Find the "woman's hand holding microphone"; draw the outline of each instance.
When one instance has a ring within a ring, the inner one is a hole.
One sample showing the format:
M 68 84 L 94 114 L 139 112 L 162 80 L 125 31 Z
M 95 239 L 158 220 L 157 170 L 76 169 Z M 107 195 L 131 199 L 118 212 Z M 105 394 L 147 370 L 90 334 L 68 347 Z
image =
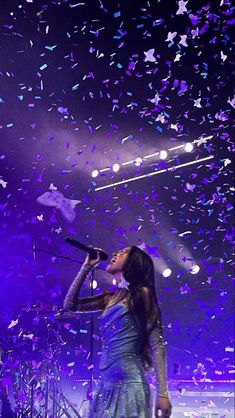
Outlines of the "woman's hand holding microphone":
M 95 248 L 93 249 L 97 251 L 96 256 L 97 254 L 96 258 L 91 257 L 88 253 L 85 259 L 84 264 L 89 265 L 91 267 L 95 267 L 101 260 L 99 252 L 100 249 L 95 247 Z

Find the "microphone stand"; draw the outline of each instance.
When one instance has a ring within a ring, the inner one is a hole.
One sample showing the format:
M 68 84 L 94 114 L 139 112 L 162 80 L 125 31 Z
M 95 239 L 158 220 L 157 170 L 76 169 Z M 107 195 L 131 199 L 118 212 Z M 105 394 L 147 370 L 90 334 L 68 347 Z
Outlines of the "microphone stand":
M 59 254 L 49 251 L 42 249 L 38 247 L 37 248 L 35 243 L 34 246 L 34 251 L 36 255 L 36 252 L 40 252 L 49 255 L 59 258 L 71 261 L 82 265 L 84 261 L 85 260 L 81 261 L 68 256 L 63 256 Z M 103 270 L 104 272 L 104 269 L 100 267 L 96 266 L 96 269 Z
M 93 350 L 93 339 L 94 325 L 94 321 L 93 314 L 91 314 L 90 331 L 90 357 L 91 363 L 90 374 L 90 378 L 89 397 L 93 398 L 92 397 L 94 379 Z M 35 258 L 36 252 L 40 252 L 49 255 L 59 258 L 67 260 L 78 263 L 82 265 L 84 261 L 77 260 L 72 258 L 68 256 L 63 256 L 50 251 L 49 251 L 36 247 L 36 242 L 34 241 L 33 249 L 34 251 L 34 260 Z M 94 272 L 94 268 L 91 272 L 91 287 L 90 296 L 94 296 L 94 289 L 93 285 L 95 277 Z M 100 267 L 96 266 L 96 269 L 102 270 L 104 271 L 105 270 Z

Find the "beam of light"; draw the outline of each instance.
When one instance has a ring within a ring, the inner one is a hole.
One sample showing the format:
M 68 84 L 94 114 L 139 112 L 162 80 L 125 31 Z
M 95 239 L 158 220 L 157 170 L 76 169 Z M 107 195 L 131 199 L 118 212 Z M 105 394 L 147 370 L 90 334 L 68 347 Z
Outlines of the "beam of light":
M 159 152 L 155 152 L 157 153 L 150 154 L 146 156 L 143 157 L 143 159 L 146 159 L 151 158 L 155 156 L 159 155 Z
M 190 270 L 191 275 L 192 274 L 196 274 L 200 271 L 200 267 L 199 266 L 195 264 L 195 265 L 192 266 Z
M 183 145 L 179 145 L 168 149 L 168 151 L 171 151 L 179 149 L 184 148 L 186 144 L 181 144 Z M 210 136 L 202 138 L 200 139 L 207 140 L 213 138 L 213 135 L 210 135 Z M 196 144 L 201 140 L 199 139 L 195 139 L 197 140 L 193 140 L 192 143 L 189 144 Z
M 101 172 L 109 171 L 110 169 L 110 167 L 106 167 L 106 168 L 99 170 L 101 174 Z
M 131 164 L 135 162 L 135 160 L 130 160 L 121 164 L 123 166 Z
M 181 145 L 179 145 L 168 149 L 168 151 L 173 151 L 179 149 L 184 148 L 185 144 Z
M 132 178 L 131 178 L 107 185 L 96 188 L 95 191 L 98 191 L 117 186 L 123 184 L 131 182 L 145 178 L 154 176 L 162 173 L 165 172 L 176 170 L 181 168 L 195 164 L 209 160 L 215 157 L 213 155 L 211 156 L 196 160 L 181 164 L 180 165 L 171 167 L 167 169 L 164 169 L 156 171 L 143 175 Z
M 211 135 L 209 136 L 200 138 L 193 141 L 193 143 L 196 143 L 202 140 L 202 139 L 205 140 L 212 139 L 213 137 L 213 135 Z
M 170 277 L 170 276 L 172 272 L 173 271 L 169 268 L 167 268 L 163 270 L 162 275 L 162 276 L 166 278 Z

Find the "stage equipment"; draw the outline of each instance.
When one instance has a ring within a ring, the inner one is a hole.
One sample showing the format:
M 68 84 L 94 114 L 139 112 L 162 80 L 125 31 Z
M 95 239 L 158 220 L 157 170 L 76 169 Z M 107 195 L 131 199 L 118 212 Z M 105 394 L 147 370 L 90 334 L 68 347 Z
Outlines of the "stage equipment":
M 81 243 L 74 239 L 66 238 L 65 241 L 71 245 L 88 253 L 91 257 L 95 259 L 97 257 L 97 253 L 98 251 L 100 255 L 100 259 L 105 262 L 108 258 L 108 256 L 102 249 L 98 248 L 91 247 Z
M 100 191 L 109 188 L 117 186 L 128 183 L 145 178 L 152 177 L 156 175 L 161 174 L 167 172 L 175 171 L 176 170 L 184 167 L 189 166 L 207 161 L 208 161 L 214 158 L 214 155 L 210 156 L 192 161 L 187 162 L 176 166 L 169 167 L 165 169 L 159 170 L 142 175 L 123 180 L 113 183 L 104 186 L 98 187 L 93 190 L 98 191 Z
M 5 385 L 5 393 L 11 392 L 10 384 L 12 387 L 12 403 L 11 407 L 14 412 L 11 416 L 3 416 L 3 418 L 59 418 L 63 417 L 72 418 L 82 418 L 77 409 L 68 399 L 63 392 L 61 386 L 61 369 L 59 359 L 61 348 L 65 343 L 61 337 L 61 332 L 60 323 L 53 320 L 56 309 L 51 311 L 37 306 L 21 308 L 21 312 L 18 316 L 19 320 L 24 315 L 28 316 L 30 312 L 37 316 L 29 322 L 33 323 L 33 330 L 22 331 L 15 335 L 9 336 L 4 339 L 3 360 L 3 368 L 1 372 L 1 378 Z M 37 335 L 37 328 L 34 320 L 36 317 L 37 323 L 44 331 L 41 335 Z

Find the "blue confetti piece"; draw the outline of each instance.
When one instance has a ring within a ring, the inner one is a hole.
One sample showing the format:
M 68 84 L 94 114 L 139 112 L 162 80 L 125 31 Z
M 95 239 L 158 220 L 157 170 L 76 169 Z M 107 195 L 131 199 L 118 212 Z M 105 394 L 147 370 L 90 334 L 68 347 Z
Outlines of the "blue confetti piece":
M 78 89 L 79 85 L 79 83 L 77 84 L 72 87 L 72 91 L 74 91 Z
M 41 71 L 47 68 L 47 64 L 43 64 L 40 68 Z

